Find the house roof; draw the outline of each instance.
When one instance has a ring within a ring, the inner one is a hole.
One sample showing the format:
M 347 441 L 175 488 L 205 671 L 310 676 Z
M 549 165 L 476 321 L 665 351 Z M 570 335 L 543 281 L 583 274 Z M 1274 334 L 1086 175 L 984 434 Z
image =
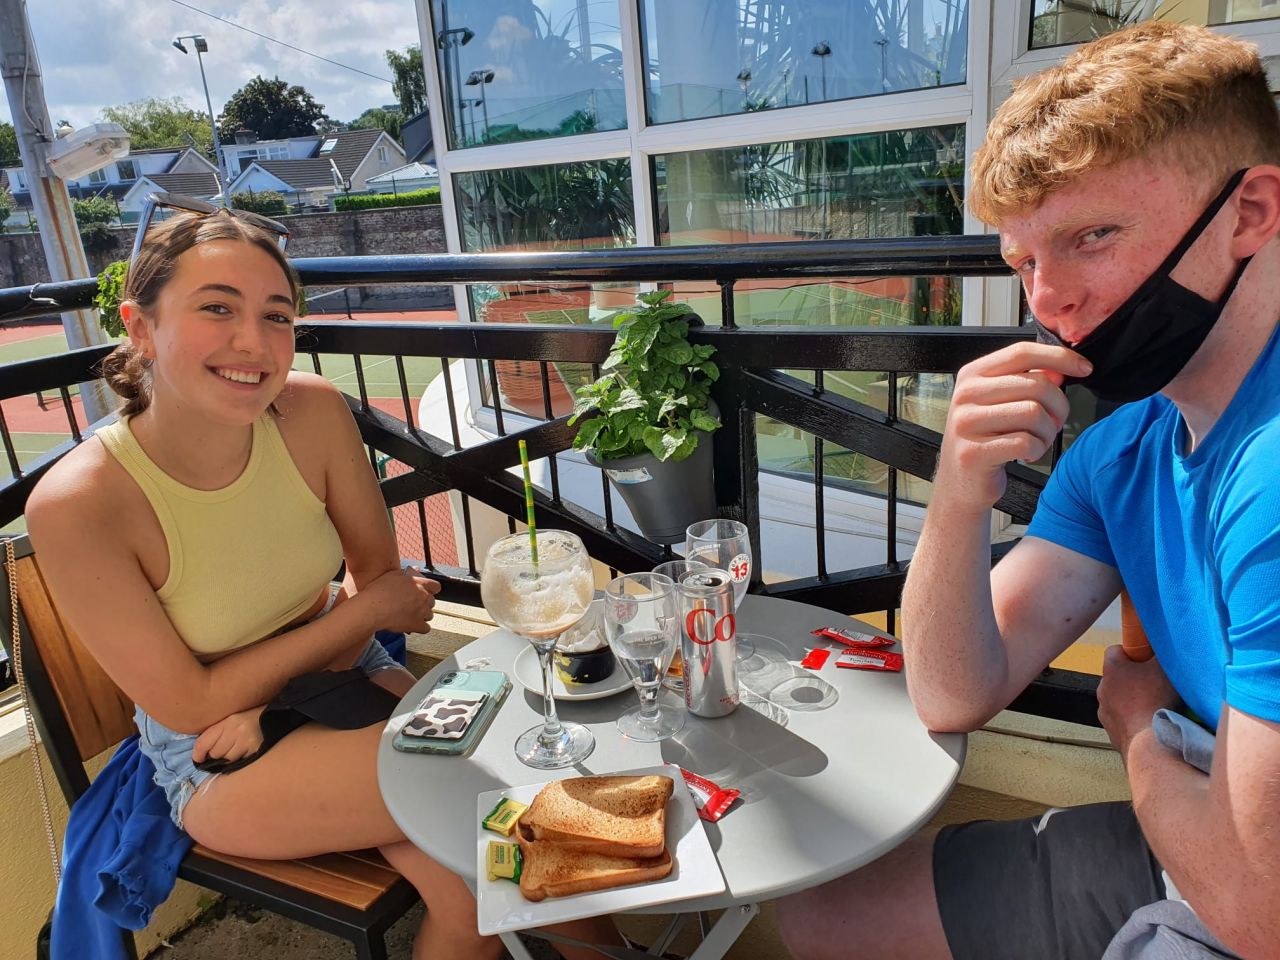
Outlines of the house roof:
M 439 179 L 439 174 L 437 168 L 431 164 L 419 162 L 413 162 L 367 179 L 369 183 L 380 183 L 398 181 L 424 179 Z
M 192 173 L 164 173 L 146 174 L 141 178 L 151 182 L 164 191 L 197 197 L 208 197 L 217 195 L 220 191 L 220 186 L 213 171 Z
M 330 160 L 336 165 L 341 177 L 350 178 L 383 135 L 382 129 L 362 129 L 338 132 L 319 141 L 316 154 L 306 159 L 284 160 L 257 160 L 252 164 L 282 181 L 295 190 L 335 187 Z M 322 153 L 318 151 L 330 140 L 336 141 L 330 151 Z M 251 166 L 239 175 L 244 177 Z
M 325 162 L 327 168 L 329 158 L 335 162 L 341 175 L 346 179 L 352 175 L 384 132 L 381 128 L 341 131 L 322 141 L 321 148 L 328 139 L 336 139 L 337 143 L 329 153 L 317 153 L 316 158 Z
M 314 187 L 334 187 L 334 182 L 328 159 L 313 158 L 296 160 L 256 160 L 254 165 L 276 177 L 295 189 L 304 189 Z

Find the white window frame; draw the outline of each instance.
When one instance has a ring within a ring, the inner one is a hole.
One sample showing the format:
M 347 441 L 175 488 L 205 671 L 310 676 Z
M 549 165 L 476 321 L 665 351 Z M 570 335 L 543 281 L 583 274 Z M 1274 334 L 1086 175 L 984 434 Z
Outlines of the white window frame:
M 106 184 L 108 179 L 105 167 L 92 171 L 85 176 L 85 180 L 87 184 L 96 186 Z

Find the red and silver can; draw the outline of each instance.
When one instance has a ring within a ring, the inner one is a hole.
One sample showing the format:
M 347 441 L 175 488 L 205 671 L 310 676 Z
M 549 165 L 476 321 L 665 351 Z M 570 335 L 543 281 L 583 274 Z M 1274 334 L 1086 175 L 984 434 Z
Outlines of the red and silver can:
M 685 704 L 692 714 L 710 718 L 724 716 L 736 709 L 739 699 L 736 671 L 736 628 L 733 580 L 728 572 L 715 568 L 687 572 L 679 581 Z

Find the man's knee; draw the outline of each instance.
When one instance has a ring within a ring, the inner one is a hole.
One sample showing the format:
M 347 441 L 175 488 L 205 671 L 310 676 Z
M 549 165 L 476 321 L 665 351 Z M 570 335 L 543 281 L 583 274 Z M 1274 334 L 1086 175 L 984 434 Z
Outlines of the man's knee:
M 827 958 L 948 957 L 933 892 L 932 871 L 932 851 L 936 830 L 926 830 L 883 857 L 843 877 L 776 901 L 776 913 L 780 937 L 794 960 L 823 960 Z

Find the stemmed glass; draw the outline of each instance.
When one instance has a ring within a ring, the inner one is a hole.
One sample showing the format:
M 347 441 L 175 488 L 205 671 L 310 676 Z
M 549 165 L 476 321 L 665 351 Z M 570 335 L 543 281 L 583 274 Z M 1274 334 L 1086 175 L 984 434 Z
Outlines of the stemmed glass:
M 557 769 L 577 763 L 591 754 L 595 740 L 587 726 L 559 720 L 552 691 L 552 652 L 560 635 L 584 617 L 594 596 L 594 576 L 586 549 L 576 535 L 563 531 L 549 530 L 536 532 L 536 564 L 528 533 L 511 534 L 494 542 L 488 550 L 481 578 L 482 604 L 497 624 L 529 641 L 537 653 L 543 678 L 544 722 L 522 733 L 515 742 L 515 754 L 525 765 L 541 769 Z
M 604 606 L 606 635 L 615 656 L 631 676 L 640 698 L 640 705 L 620 716 L 617 721 L 618 730 L 631 740 L 651 742 L 667 739 L 684 727 L 685 711 L 658 702 L 659 686 L 674 653 L 679 633 L 677 599 L 674 582 L 668 577 L 651 572 L 618 576 L 605 589 Z
M 747 526 L 737 521 L 715 519 L 695 522 L 686 529 L 686 560 L 695 561 L 727 571 L 733 581 L 735 613 L 749 587 L 752 566 L 751 545 Z M 737 660 L 742 661 L 754 655 L 755 647 L 745 634 L 737 633 Z

